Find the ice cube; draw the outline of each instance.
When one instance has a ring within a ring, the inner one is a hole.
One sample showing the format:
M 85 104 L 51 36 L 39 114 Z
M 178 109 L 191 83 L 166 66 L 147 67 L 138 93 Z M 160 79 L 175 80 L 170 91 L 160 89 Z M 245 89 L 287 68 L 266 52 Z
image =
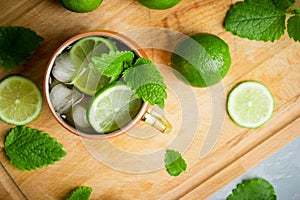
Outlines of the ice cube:
M 50 100 L 53 107 L 57 113 L 62 114 L 66 113 L 72 106 L 74 104 L 83 98 L 83 94 L 81 94 L 78 90 L 69 88 L 65 85 L 61 83 L 56 85 L 52 88 L 52 89 L 50 93 Z
M 86 115 L 87 110 L 84 106 L 80 104 L 76 104 L 72 109 L 72 116 L 74 123 L 75 127 L 79 129 L 83 129 L 91 127 L 87 119 L 87 113 Z
M 72 81 L 72 80 L 75 75 L 77 69 L 75 65 L 71 59 L 69 52 L 64 52 L 57 56 L 57 57 L 55 61 L 54 66 L 52 70 L 52 75 L 58 80 L 64 83 L 68 83 Z

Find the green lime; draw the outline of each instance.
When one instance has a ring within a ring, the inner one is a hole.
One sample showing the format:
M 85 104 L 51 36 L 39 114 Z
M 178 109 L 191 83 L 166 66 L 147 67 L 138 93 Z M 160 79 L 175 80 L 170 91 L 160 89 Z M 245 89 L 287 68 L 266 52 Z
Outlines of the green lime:
M 88 108 L 87 117 L 88 121 L 95 131 L 102 133 L 109 133 L 117 130 L 123 127 L 130 122 L 139 111 L 142 104 L 142 100 L 136 97 L 133 91 L 127 86 L 123 83 L 119 82 L 113 82 L 100 90 L 96 93 L 91 102 Z
M 159 10 L 163 10 L 168 9 L 174 6 L 181 1 L 179 0 L 138 0 L 138 2 L 147 7 L 151 9 Z
M 112 52 L 118 50 L 114 42 L 108 39 L 101 37 L 91 36 L 93 37 L 87 37 L 80 40 L 73 45 L 70 51 L 71 58 L 75 64 L 78 69 L 75 76 L 72 81 L 76 88 L 77 88 L 82 92 L 89 95 L 94 95 L 96 91 L 97 91 L 110 82 L 110 78 L 102 75 L 95 69 L 92 63 L 91 58 L 94 56 L 100 56 L 104 53 Z
M 231 63 L 231 58 L 228 45 L 219 37 L 211 34 L 203 33 L 200 33 L 193 35 L 177 44 L 172 54 L 171 59 L 171 64 L 175 74 L 179 79 L 195 87 L 205 87 L 210 86 L 219 82 L 227 73 L 230 67 Z
M 27 124 L 37 118 L 41 111 L 42 107 L 42 96 L 40 91 L 36 84 L 31 80 L 22 76 L 13 75 L 15 76 L 10 76 L 6 78 L 0 82 L 0 117 L 4 122 L 15 125 L 23 125 Z
M 262 84 L 258 82 L 252 81 L 246 81 L 237 85 L 230 93 L 228 98 L 227 107 L 228 113 L 235 123 L 243 127 L 250 128 L 258 128 L 269 120 L 272 116 L 274 109 L 274 100 L 272 95 L 268 89 Z
M 71 11 L 81 13 L 89 12 L 93 11 L 99 7 L 103 0 L 60 0 L 61 4 L 66 8 Z

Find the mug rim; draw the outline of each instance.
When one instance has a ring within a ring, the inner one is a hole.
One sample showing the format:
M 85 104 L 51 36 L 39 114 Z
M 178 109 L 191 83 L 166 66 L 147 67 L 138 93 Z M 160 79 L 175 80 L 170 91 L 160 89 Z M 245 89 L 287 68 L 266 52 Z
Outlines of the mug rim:
M 50 60 L 47 64 L 43 82 L 44 97 L 45 97 L 47 105 L 50 110 L 52 115 L 59 124 L 64 128 L 73 134 L 84 138 L 93 139 L 109 139 L 121 135 L 125 133 L 137 125 L 143 118 L 145 114 L 150 108 L 150 103 L 142 101 L 144 102 L 140 109 L 138 113 L 128 124 L 117 130 L 111 133 L 103 134 L 91 134 L 85 133 L 81 131 L 70 125 L 57 115 L 54 109 L 50 100 L 50 91 L 49 82 L 50 76 L 56 57 L 63 52 L 64 49 L 71 44 L 85 37 L 98 36 L 110 37 L 118 40 L 126 45 L 136 53 L 139 57 L 148 58 L 147 54 L 134 41 L 127 37 L 117 32 L 106 30 L 99 30 L 95 31 L 90 31 L 78 34 L 70 38 L 60 45 L 51 56 Z

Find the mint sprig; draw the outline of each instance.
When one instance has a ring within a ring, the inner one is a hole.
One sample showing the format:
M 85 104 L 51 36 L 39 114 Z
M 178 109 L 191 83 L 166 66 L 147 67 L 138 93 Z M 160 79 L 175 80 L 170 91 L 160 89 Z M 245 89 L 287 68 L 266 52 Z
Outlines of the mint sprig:
M 50 137 L 50 135 L 38 130 L 23 126 L 18 126 L 11 129 L 6 137 L 4 147 L 5 152 L 8 157 L 13 165 L 19 169 L 23 171 L 28 170 L 32 170 L 46 166 L 60 160 L 66 153 L 62 148 L 63 146 L 53 138 Z
M 134 62 L 134 54 L 129 51 L 118 51 L 107 54 L 103 54 L 99 57 L 93 57 L 92 61 L 95 68 L 100 74 L 110 77 L 113 81 L 122 75 L 123 79 L 128 86 L 134 91 L 136 95 L 144 101 L 150 102 L 150 105 L 157 105 L 162 108 L 164 108 L 164 102 L 167 97 L 166 86 L 163 78 L 161 74 L 155 65 L 150 59 L 146 58 L 139 58 Z
M 286 26 L 286 18 L 291 14 L 293 18 L 299 16 L 299 13 L 296 12 L 298 8 L 293 8 L 296 0 L 246 0 L 243 2 L 238 2 L 230 8 L 226 15 L 224 22 L 224 26 L 226 30 L 231 32 L 236 35 L 243 38 L 247 38 L 251 40 L 266 41 L 272 41 L 279 40 L 285 32 Z M 298 29 L 297 24 L 293 20 L 287 28 L 289 33 L 291 32 L 293 33 L 288 35 L 296 41 L 300 41 L 298 39 L 300 32 L 297 33 L 293 30 Z
M 24 64 L 26 60 L 34 54 L 36 50 L 40 45 L 40 42 L 43 41 L 43 38 L 30 29 L 19 26 L 13 27 L 0 27 L 0 66 L 1 66 L 8 70 L 15 68 L 22 64 Z
M 164 80 L 157 68 L 154 64 L 150 59 L 143 58 L 139 58 L 135 63 L 133 67 L 126 71 L 123 77 L 126 83 L 135 93 L 138 97 L 143 99 L 143 101 L 148 101 L 152 105 L 157 104 L 159 107 L 164 108 L 164 100 L 167 98 L 166 87 Z
M 172 176 L 177 176 L 181 174 L 182 172 L 186 171 L 187 165 L 185 161 L 182 157 L 180 153 L 178 151 L 172 150 L 167 150 L 165 154 L 165 166 L 167 170 L 168 173 Z
M 99 73 L 105 76 L 111 77 L 115 81 L 122 72 L 124 68 L 129 67 L 128 64 L 132 63 L 133 59 L 134 59 L 134 55 L 132 52 L 128 51 L 118 51 L 114 52 L 110 52 L 109 54 L 102 54 L 101 57 L 92 57 L 92 61 L 95 68 Z
M 251 199 L 260 200 L 275 200 L 277 199 L 273 186 L 266 180 L 262 178 L 255 178 L 251 179 L 243 180 L 242 183 L 238 184 L 237 186 L 227 198 L 226 200 L 247 200 Z
M 72 192 L 71 196 L 66 200 L 88 200 L 92 192 L 92 188 L 84 186 L 82 186 L 76 189 L 76 190 Z

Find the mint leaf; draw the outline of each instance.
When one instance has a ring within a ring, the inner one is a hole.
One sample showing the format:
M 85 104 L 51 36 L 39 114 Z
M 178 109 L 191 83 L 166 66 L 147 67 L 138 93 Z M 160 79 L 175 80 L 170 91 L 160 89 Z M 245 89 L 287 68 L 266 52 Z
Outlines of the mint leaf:
M 180 153 L 178 151 L 172 150 L 167 150 L 165 156 L 165 161 L 164 159 L 166 170 L 167 168 L 168 173 L 172 176 L 177 176 L 183 172 L 184 171 L 186 171 L 187 165 L 185 161 L 182 157 Z
M 152 105 L 157 104 L 159 107 L 164 108 L 164 100 L 167 98 L 166 87 L 164 80 L 157 68 L 151 60 L 144 58 L 138 58 L 133 67 L 128 69 L 123 73 L 123 77 L 126 83 L 135 93 L 138 97 L 143 99 L 143 101 L 148 101 Z
M 300 17 L 299 15 L 295 15 L 295 16 L 290 17 L 288 20 L 287 30 L 289 35 L 289 37 L 293 38 L 296 41 L 300 42 Z
M 122 72 L 124 68 L 128 68 L 128 63 L 132 63 L 132 62 L 134 58 L 134 53 L 129 51 L 118 51 L 114 52 L 110 52 L 109 54 L 103 54 L 99 57 L 92 57 L 92 61 L 95 68 L 100 74 L 113 78 L 115 80 Z
M 151 83 L 147 83 L 140 87 L 135 90 L 135 92 L 138 97 L 143 99 L 143 101 L 147 101 L 151 104 L 149 105 L 157 105 L 161 108 L 164 108 L 165 105 L 163 100 L 167 98 L 166 88 L 165 86 L 161 84 Z
M 251 199 L 260 200 L 275 200 L 277 199 L 273 186 L 266 180 L 262 178 L 253 178 L 255 179 L 251 179 L 245 180 L 241 183 L 237 185 L 237 188 L 233 190 L 231 194 L 227 197 L 227 200 L 247 200 Z
M 7 70 L 15 68 L 22 64 L 24 64 L 27 59 L 34 54 L 36 50 L 39 46 L 41 41 L 43 41 L 43 38 L 30 29 L 22 27 L 17 26 L 15 27 L 0 27 L 0 66 L 2 66 Z
M 296 1 L 294 0 L 273 0 L 274 5 L 278 8 L 284 11 L 290 7 L 295 4 Z
M 224 25 L 226 30 L 231 32 L 243 38 L 247 38 L 251 40 L 255 40 L 270 41 L 278 40 L 284 33 L 285 27 L 285 22 L 286 16 L 284 11 L 280 9 L 275 6 L 272 0 L 246 0 L 243 2 L 239 2 L 232 6 L 228 12 L 225 18 Z
M 11 129 L 6 137 L 4 147 L 5 152 L 8 157 L 13 165 L 22 171 L 35 169 L 52 164 L 56 161 L 61 160 L 59 159 L 67 154 L 62 148 L 62 144 L 58 143 L 55 139 L 50 137 L 50 135 L 34 129 L 28 127 L 22 126 L 18 126 Z
M 71 195 L 67 200 L 88 200 L 92 192 L 92 188 L 84 186 L 77 188 Z

